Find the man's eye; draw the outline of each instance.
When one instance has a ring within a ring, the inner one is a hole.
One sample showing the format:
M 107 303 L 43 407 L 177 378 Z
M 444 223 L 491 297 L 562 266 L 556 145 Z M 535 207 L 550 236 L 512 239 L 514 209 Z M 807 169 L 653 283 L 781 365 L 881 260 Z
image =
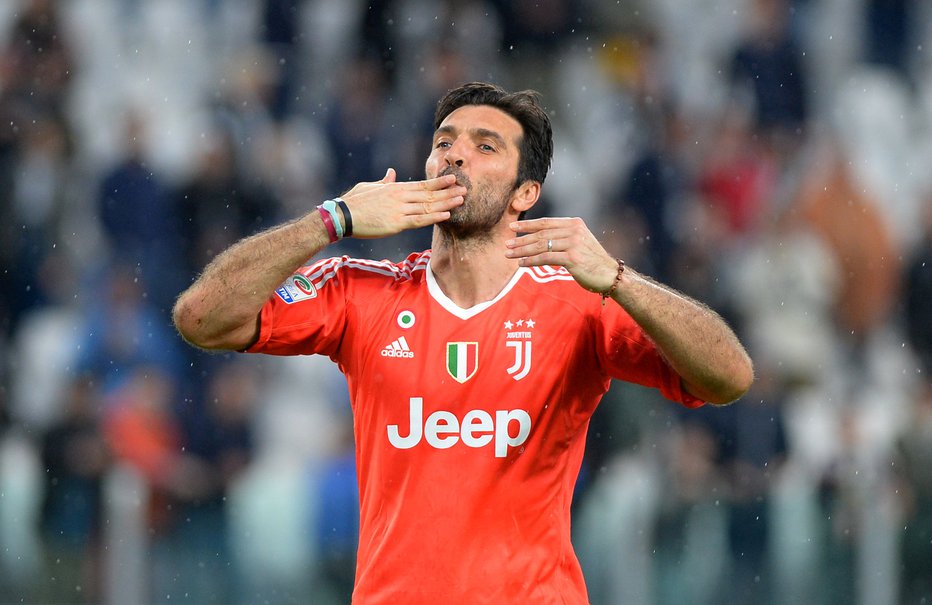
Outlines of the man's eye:
M 495 151 L 494 147 L 488 144 L 480 144 L 480 149 L 485 152 L 493 152 Z
M 450 143 L 447 141 L 438 141 L 435 146 L 437 148 L 446 148 L 450 147 Z

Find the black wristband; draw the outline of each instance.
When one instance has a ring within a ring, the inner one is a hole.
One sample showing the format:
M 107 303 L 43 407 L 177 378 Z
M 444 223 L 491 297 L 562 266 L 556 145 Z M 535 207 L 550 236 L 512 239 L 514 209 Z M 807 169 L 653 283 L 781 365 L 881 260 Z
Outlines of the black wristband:
M 352 236 L 353 227 L 352 216 L 346 203 L 339 197 L 334 199 L 335 200 L 342 212 L 344 219 L 345 226 L 344 224 L 343 236 L 348 237 Z

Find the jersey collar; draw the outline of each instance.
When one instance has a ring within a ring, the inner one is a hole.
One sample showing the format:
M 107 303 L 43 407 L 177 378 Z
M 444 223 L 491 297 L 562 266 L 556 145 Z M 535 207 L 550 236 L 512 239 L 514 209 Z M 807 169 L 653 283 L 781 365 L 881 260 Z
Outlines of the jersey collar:
M 430 260 L 426 268 L 426 279 L 429 293 L 434 300 L 439 303 L 442 307 L 455 316 L 464 320 L 472 318 L 491 306 L 504 297 L 512 289 L 526 269 L 522 267 L 518 269 L 509 281 L 493 299 L 478 304 L 468 308 L 462 308 L 452 301 L 442 290 L 437 282 L 432 270 Z

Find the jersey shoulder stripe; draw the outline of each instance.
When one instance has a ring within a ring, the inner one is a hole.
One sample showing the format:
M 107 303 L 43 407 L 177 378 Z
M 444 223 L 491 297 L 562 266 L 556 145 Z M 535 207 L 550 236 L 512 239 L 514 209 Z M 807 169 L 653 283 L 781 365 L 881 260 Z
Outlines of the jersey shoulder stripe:
M 376 261 L 367 259 L 361 259 L 344 256 L 324 259 L 302 268 L 299 272 L 310 280 L 315 288 L 319 289 L 344 270 L 354 270 L 391 277 L 395 281 L 403 281 L 410 280 L 416 272 L 425 270 L 431 254 L 427 251 L 419 254 L 413 254 L 400 263 L 387 260 Z
M 540 283 L 545 283 L 555 281 L 574 281 L 573 277 L 565 267 L 545 265 L 543 266 L 534 266 L 527 268 L 527 274 L 534 280 Z

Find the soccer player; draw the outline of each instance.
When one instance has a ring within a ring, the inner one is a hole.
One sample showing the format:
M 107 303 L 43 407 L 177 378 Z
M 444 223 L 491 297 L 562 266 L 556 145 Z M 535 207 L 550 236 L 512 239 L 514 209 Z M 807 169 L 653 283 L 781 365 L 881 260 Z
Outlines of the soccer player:
M 291 222 L 243 240 L 217 256 L 176 303 L 173 319 L 184 338 L 198 347 L 283 355 L 325 354 L 346 374 L 352 402 L 361 504 L 360 535 L 354 604 L 587 604 L 585 583 L 570 541 L 570 506 L 590 417 L 613 378 L 658 388 L 666 397 L 689 407 L 730 402 L 745 393 L 753 379 L 752 363 L 729 327 L 712 310 L 642 275 L 609 255 L 580 218 L 520 219 L 538 200 L 552 157 L 551 124 L 534 91 L 510 93 L 490 84 L 470 83 L 449 92 L 437 105 L 432 151 L 426 161 L 426 180 L 401 183 L 390 168 L 380 181 L 363 183 Z M 401 263 L 333 257 L 305 266 L 307 260 L 341 237 L 375 238 L 434 224 L 432 250 L 414 253 Z

